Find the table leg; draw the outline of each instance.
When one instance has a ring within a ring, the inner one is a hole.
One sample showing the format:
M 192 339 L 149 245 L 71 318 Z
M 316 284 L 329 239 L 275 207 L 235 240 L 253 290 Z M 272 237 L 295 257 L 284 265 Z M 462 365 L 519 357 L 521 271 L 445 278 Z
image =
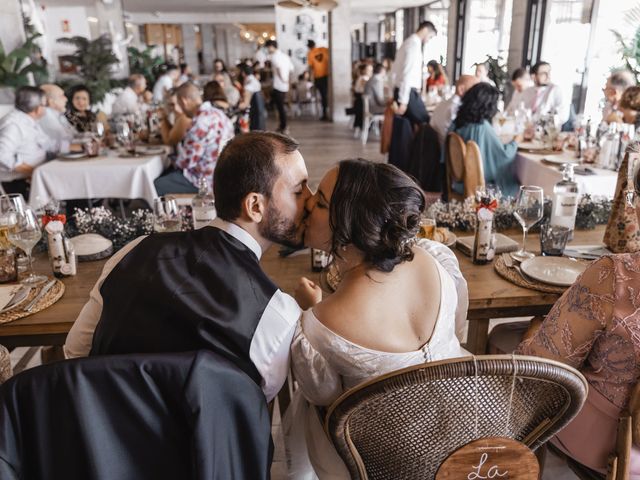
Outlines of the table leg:
M 489 318 L 485 319 L 477 319 L 469 320 L 469 325 L 467 339 L 466 349 L 472 353 L 472 354 L 481 355 L 485 354 L 487 350 L 488 340 Z

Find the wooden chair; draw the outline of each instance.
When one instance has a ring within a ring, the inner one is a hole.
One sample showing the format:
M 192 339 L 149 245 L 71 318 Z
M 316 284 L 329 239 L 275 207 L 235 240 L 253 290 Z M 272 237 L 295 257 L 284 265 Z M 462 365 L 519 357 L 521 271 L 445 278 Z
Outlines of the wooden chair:
M 0 344 L 0 385 L 6 381 L 13 376 L 10 354 L 6 347 Z
M 474 196 L 477 188 L 485 185 L 481 152 L 476 142 L 470 140 L 465 145 L 464 140 L 457 134 L 452 132 L 447 135 L 446 160 L 446 170 L 447 192 L 449 199 L 456 199 L 462 201 L 470 196 Z M 462 182 L 465 194 L 461 195 L 452 190 L 451 186 L 453 182 Z
M 578 371 L 562 363 L 534 357 L 498 355 L 460 358 L 422 364 L 387 374 L 358 386 L 344 393 L 329 409 L 325 422 L 325 428 L 338 452 L 350 471 L 351 479 L 432 479 L 442 462 L 457 449 L 478 438 L 501 436 L 515 439 L 534 451 L 560 430 L 578 413 L 586 398 L 587 382 Z

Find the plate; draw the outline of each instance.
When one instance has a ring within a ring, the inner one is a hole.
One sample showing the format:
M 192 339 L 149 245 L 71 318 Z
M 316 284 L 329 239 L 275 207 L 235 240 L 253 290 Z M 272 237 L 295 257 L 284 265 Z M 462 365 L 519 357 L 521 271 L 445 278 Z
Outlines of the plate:
M 164 148 L 161 146 L 138 146 L 140 147 L 136 147 L 136 153 L 139 153 L 145 155 L 155 155 L 164 154 L 165 152 Z
M 544 146 L 541 142 L 533 141 L 526 141 L 518 144 L 518 151 L 534 154 L 541 155 L 558 155 L 563 153 L 563 150 L 554 150 L 546 148 Z
M 445 241 L 441 243 L 448 247 L 452 247 L 456 244 L 457 240 L 457 236 L 452 232 L 448 230 L 447 229 Z
M 547 158 L 545 157 L 542 161 L 545 163 L 561 165 L 568 163 L 579 163 L 581 159 L 563 156 L 561 157 L 555 157 Z
M 546 257 L 538 256 L 522 262 L 521 267 L 522 271 L 530 277 L 543 283 L 558 286 L 571 286 L 577 278 L 586 268 L 586 264 L 564 257 Z
M 68 152 L 70 153 L 62 154 L 57 155 L 57 159 L 62 160 L 74 160 L 87 158 L 87 155 L 83 152 Z

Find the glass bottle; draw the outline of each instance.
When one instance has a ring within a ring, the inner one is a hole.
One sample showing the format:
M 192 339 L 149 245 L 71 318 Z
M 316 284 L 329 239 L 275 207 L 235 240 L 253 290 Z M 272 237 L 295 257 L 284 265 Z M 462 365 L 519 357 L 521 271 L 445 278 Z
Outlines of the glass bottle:
M 563 169 L 563 179 L 556 183 L 553 189 L 553 195 L 550 225 L 555 226 L 562 226 L 571 229 L 569 239 L 573 237 L 579 199 L 579 188 L 574 175 L 574 165 L 570 163 L 566 163 Z
M 212 193 L 210 192 L 208 183 L 205 177 L 200 177 L 198 184 L 198 192 L 192 201 L 193 225 L 195 230 L 202 228 L 210 224 L 216 217 L 215 201 Z
M 493 226 L 494 211 L 497 207 L 497 202 L 495 193 L 490 189 L 479 188 L 476 192 L 476 212 L 477 218 L 473 248 L 472 253 L 472 263 L 481 265 L 492 261 L 495 255 L 495 236 Z
M 310 249 L 311 255 L 311 268 L 313 272 L 321 272 L 328 265 L 329 261 L 329 255 L 325 252 L 321 250 L 312 248 Z

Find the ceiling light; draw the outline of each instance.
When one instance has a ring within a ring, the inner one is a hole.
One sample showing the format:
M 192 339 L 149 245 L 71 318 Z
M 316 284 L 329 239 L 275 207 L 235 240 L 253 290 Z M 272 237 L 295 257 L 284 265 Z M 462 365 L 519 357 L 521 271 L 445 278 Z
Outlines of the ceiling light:
M 98 23 L 98 19 L 95 17 L 87 17 L 87 21 L 93 23 Z
M 132 23 L 128 22 L 125 23 L 126 28 L 132 28 L 135 26 Z
M 271 35 L 270 38 L 270 40 L 275 41 L 276 39 L 275 35 Z
M 262 35 L 263 38 L 267 38 L 268 37 L 268 33 L 267 32 L 263 32 Z

